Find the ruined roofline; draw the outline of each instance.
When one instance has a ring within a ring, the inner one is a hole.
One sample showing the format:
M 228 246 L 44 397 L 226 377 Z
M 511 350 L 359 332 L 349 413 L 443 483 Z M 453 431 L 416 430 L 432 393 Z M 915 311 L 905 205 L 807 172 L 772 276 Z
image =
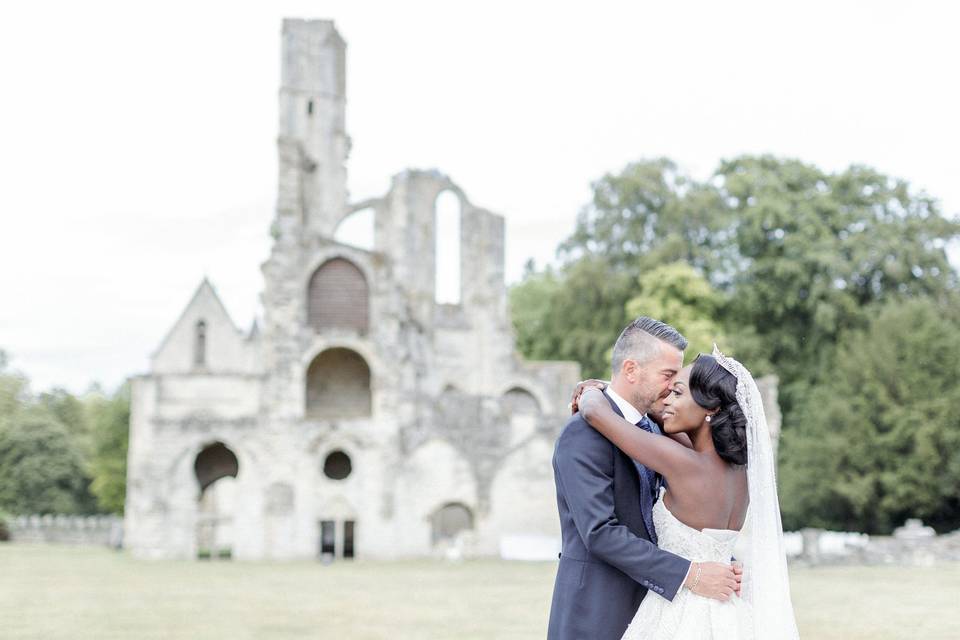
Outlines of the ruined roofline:
M 241 339 L 246 339 L 242 332 L 233 320 L 209 279 L 205 275 L 204 277 L 187 304 L 183 308 L 181 312 L 171 327 L 164 336 L 159 345 L 149 354 L 151 368 L 152 370 L 153 361 L 169 342 L 178 326 L 182 323 L 189 309 L 196 303 L 200 296 L 204 291 L 208 290 L 233 329 Z
M 335 21 L 330 19 L 284 18 L 282 22 L 281 34 L 294 34 L 310 36 L 324 36 L 320 43 L 325 44 L 328 40 L 332 40 L 335 45 L 341 48 L 345 49 L 347 45 L 345 40 L 336 28 Z
M 429 180 L 438 188 L 438 192 L 449 190 L 456 194 L 465 206 L 471 210 L 505 220 L 503 215 L 489 210 L 476 204 L 470 200 L 463 188 L 446 174 L 435 167 L 425 169 L 409 167 L 391 175 L 391 187 L 386 196 L 400 183 L 415 180 Z M 373 201 L 379 200 L 374 197 Z

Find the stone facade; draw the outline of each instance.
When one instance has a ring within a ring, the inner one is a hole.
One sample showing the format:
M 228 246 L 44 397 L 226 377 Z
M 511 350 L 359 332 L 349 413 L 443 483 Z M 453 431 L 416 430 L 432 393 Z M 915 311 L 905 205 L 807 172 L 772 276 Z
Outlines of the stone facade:
M 124 545 L 136 555 L 150 557 L 231 557 L 243 559 L 326 557 L 407 557 L 442 553 L 544 557 L 554 554 L 559 532 L 551 464 L 552 448 L 580 367 L 570 362 L 524 362 L 514 351 L 504 279 L 504 219 L 471 203 L 460 187 L 439 172 L 407 170 L 395 176 L 385 196 L 351 205 L 346 188 L 346 164 L 350 143 L 345 128 L 345 44 L 330 21 L 284 20 L 278 146 L 279 176 L 271 255 L 263 265 L 263 325 L 241 333 L 205 279 L 152 358 L 150 372 L 133 379 Z M 437 303 L 436 201 L 451 192 L 459 203 L 459 303 Z M 363 249 L 334 240 L 341 222 L 361 209 L 374 217 L 373 247 Z

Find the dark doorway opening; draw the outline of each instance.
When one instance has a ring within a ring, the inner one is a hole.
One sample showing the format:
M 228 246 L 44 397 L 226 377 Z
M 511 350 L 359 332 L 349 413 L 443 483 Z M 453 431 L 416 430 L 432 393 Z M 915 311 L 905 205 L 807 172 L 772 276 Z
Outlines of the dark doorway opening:
M 320 522 L 320 530 L 321 528 L 319 556 L 323 561 L 332 561 L 335 555 L 335 545 L 336 541 L 335 522 L 331 520 L 325 520 Z
M 355 521 L 348 520 L 343 522 L 343 549 L 342 554 L 344 559 L 350 559 L 354 558 L 354 547 L 355 525 Z

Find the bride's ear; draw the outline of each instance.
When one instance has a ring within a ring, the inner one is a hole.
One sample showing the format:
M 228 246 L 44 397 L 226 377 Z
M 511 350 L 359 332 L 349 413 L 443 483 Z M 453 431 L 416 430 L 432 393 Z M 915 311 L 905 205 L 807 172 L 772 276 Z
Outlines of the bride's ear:
M 707 411 L 707 415 L 705 417 L 706 422 L 710 423 L 712 419 L 712 417 L 716 415 L 719 411 L 719 407 L 715 408 Z

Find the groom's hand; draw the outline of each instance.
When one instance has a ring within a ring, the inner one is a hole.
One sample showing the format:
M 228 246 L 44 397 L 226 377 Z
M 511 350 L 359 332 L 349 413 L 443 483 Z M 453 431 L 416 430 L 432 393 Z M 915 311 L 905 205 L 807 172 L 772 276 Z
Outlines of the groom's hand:
M 739 584 L 740 580 L 732 565 L 712 562 L 704 563 L 695 563 L 691 569 L 684 585 L 693 592 L 699 595 L 726 602 L 734 593 L 739 593 Z
M 578 383 L 574 391 L 569 405 L 571 409 L 571 414 L 576 413 L 579 409 L 579 399 L 585 389 L 591 387 L 597 388 L 601 390 L 605 389 L 609 382 L 593 379 L 589 379 Z

